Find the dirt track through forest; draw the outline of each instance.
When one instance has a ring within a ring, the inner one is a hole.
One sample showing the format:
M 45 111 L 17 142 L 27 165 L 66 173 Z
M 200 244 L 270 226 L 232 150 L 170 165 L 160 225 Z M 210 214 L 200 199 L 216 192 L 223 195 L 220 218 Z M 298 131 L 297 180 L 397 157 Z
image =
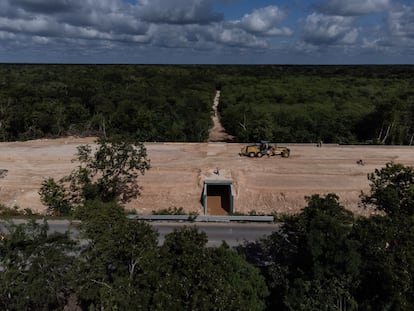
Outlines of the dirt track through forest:
M 219 101 L 220 95 L 220 91 L 217 90 L 216 93 L 213 104 L 212 108 L 214 113 L 212 117 L 213 125 L 213 126 L 209 131 L 209 137 L 208 141 L 211 142 L 219 142 L 232 141 L 234 137 L 228 134 L 225 130 L 220 121 L 220 118 L 218 110 Z

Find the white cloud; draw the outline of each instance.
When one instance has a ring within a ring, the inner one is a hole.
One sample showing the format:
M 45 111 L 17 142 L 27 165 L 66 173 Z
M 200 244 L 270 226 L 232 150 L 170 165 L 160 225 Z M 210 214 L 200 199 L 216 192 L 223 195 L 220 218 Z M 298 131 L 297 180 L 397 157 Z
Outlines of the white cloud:
M 357 41 L 359 33 L 359 30 L 356 28 L 354 28 L 352 29 L 344 35 L 341 41 L 341 43 L 345 44 L 349 44 L 349 45 L 353 44 Z
M 366 38 L 364 38 L 362 43 L 362 47 L 366 49 L 376 49 L 377 45 L 378 45 L 379 39 L 371 40 L 370 40 Z
M 279 24 L 284 20 L 285 16 L 285 12 L 281 10 L 276 6 L 269 6 L 255 10 L 250 14 L 245 14 L 240 21 L 240 24 L 243 29 L 249 32 L 273 36 L 278 35 L 290 35 L 293 33 L 289 28 L 285 27 L 279 28 L 275 26 Z
M 414 38 L 414 7 L 404 6 L 400 9 L 391 11 L 389 14 L 388 21 L 389 31 L 393 36 L 402 37 Z
M 315 45 L 307 43 L 308 42 L 303 41 L 299 41 L 295 43 L 292 49 L 295 53 L 296 52 L 303 54 L 313 55 L 318 53 L 319 51 L 319 47 Z
M 11 19 L 3 17 L 0 17 L 0 30 L 11 32 L 23 33 L 32 34 L 47 34 L 51 35 L 54 31 L 52 26 L 53 22 L 50 21 L 43 17 L 37 17 L 33 19 L 29 20 L 19 19 Z
M 254 48 L 259 49 L 267 47 L 267 43 L 266 41 L 246 32 L 230 23 L 215 23 L 215 24 L 200 26 L 202 25 L 154 25 L 151 27 L 152 43 L 157 46 L 163 47 L 184 48 L 189 48 L 197 50 L 210 49 L 220 47 Z
M 268 45 L 266 41 L 258 38 L 248 33 L 241 29 L 237 28 L 225 28 L 217 27 L 215 28 L 211 28 L 210 31 L 211 36 L 213 37 L 215 41 L 224 45 L 238 47 L 243 48 L 241 47 L 254 48 L 266 48 Z
M 0 31 L 0 40 L 15 40 L 16 36 L 15 34 L 10 32 L 4 31 Z
M 352 16 L 364 15 L 381 12 L 388 10 L 391 6 L 391 0 L 328 0 L 321 3 L 317 6 L 321 12 L 331 15 Z
M 145 35 L 148 30 L 148 24 L 137 19 L 130 11 L 128 6 L 123 4 L 118 0 L 61 0 L 57 1 L 37 0 L 19 0 L 9 3 L 8 8 L 9 15 L 4 17 L 7 22 L 0 22 L 0 30 L 15 31 L 29 35 L 51 36 L 58 37 L 74 36 L 77 37 L 85 35 L 91 39 L 114 38 L 118 35 L 124 37 L 125 35 L 134 36 Z M 72 10 L 67 11 L 62 8 L 70 7 Z
M 376 31 L 369 32 L 367 31 L 364 35 L 362 47 L 367 50 L 373 50 L 396 54 L 412 54 L 412 49 L 414 49 L 414 6 L 401 5 L 403 6 L 395 6 L 388 14 L 385 23 L 377 27 Z
M 334 16 L 329 16 L 321 14 L 313 13 L 307 17 L 304 24 L 304 30 L 303 37 L 306 42 L 317 45 L 324 44 L 333 45 L 337 44 L 341 45 L 352 44 L 356 42 L 359 34 L 359 29 L 353 26 L 354 19 L 352 17 Z
M 41 47 L 49 45 L 49 51 L 56 50 L 62 50 L 66 44 L 68 51 L 85 50 L 88 44 L 92 49 L 117 48 L 112 42 L 117 41 L 119 45 L 127 45 L 131 46 L 146 45 L 152 48 L 185 48 L 199 50 L 205 49 L 238 48 L 262 49 L 268 46 L 267 41 L 262 38 L 258 38 L 256 33 L 247 31 L 238 23 L 226 22 L 222 20 L 222 15 L 212 12 L 212 0 L 141 0 L 136 5 L 124 3 L 120 0 L 59 0 L 53 3 L 48 0 L 8 0 L 0 3 L 0 7 L 8 10 L 9 16 L 3 18 L 0 11 L 0 26 L 1 38 L 7 38 L 17 34 L 16 40 L 23 40 L 25 45 L 32 43 Z M 287 27 L 278 28 L 273 26 L 282 20 L 284 14 L 275 7 L 260 9 L 245 17 L 244 26 L 261 34 L 266 33 L 270 35 L 285 35 L 291 32 Z M 69 12 L 64 11 L 65 7 L 70 8 Z
M 33 42 L 39 44 L 46 44 L 50 43 L 50 39 L 46 37 L 36 36 L 33 37 Z

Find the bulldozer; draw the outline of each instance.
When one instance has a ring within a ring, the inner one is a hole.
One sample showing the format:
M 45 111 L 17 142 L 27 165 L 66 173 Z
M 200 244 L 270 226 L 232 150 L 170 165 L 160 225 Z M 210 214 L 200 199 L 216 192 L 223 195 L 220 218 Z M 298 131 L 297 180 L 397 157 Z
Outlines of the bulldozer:
M 268 141 L 262 141 L 259 143 L 257 143 L 245 146 L 242 148 L 239 154 L 240 156 L 257 157 L 262 158 L 260 157 L 266 156 L 270 157 L 271 156 L 276 156 L 276 155 L 280 156 L 284 158 L 288 158 L 290 155 L 290 149 L 286 147 L 277 146 L 277 144 L 266 142 Z

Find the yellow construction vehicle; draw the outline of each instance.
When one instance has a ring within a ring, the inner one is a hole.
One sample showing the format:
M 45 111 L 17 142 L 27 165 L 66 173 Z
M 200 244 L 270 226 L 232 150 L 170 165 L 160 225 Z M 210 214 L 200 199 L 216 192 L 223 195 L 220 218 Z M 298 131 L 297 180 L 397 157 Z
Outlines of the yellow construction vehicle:
M 286 147 L 277 146 L 276 144 L 267 142 L 266 141 L 262 141 L 259 143 L 253 144 L 245 146 L 242 148 L 239 154 L 240 156 L 257 157 L 269 156 L 267 157 L 278 155 L 282 157 L 287 158 L 290 156 L 290 149 Z

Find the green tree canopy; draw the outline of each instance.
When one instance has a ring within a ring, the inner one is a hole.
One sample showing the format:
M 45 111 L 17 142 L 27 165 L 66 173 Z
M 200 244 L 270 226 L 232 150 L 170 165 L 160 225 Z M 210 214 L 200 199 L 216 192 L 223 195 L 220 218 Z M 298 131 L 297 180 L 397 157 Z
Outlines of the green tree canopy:
M 43 181 L 39 192 L 42 203 L 46 205 L 54 214 L 70 214 L 74 206 L 82 206 L 86 201 L 98 199 L 104 202 L 109 202 L 113 201 L 123 203 L 129 202 L 130 200 L 139 196 L 142 188 L 138 183 L 138 178 L 140 174 L 144 174 L 146 170 L 150 169 L 150 161 L 147 157 L 146 149 L 143 143 L 131 141 L 127 139 L 103 138 L 96 139 L 96 146 L 82 145 L 77 148 L 76 160 L 79 162 L 79 166 L 68 175 L 57 182 L 51 177 Z
M 42 204 L 48 207 L 48 212 L 54 215 L 60 216 L 61 215 L 66 215 L 71 214 L 72 210 L 72 205 L 69 199 L 68 194 L 63 184 L 64 183 L 56 182 L 52 177 L 47 179 L 43 180 L 39 193 Z
M 414 303 L 414 282 L 412 277 L 414 274 L 414 223 L 412 217 L 405 218 L 398 222 L 387 216 L 373 216 L 369 218 L 362 218 L 357 221 L 353 228 L 352 239 L 359 240 L 359 253 L 361 257 L 361 265 L 359 282 L 354 292 L 360 310 L 411 310 Z
M 357 241 L 350 239 L 350 233 L 352 229 L 353 216 L 338 203 L 338 197 L 332 193 L 322 197 L 315 195 L 307 198 L 308 204 L 299 215 L 287 219 L 279 230 L 252 245 L 247 245 L 239 250 L 259 266 L 261 266 L 271 293 L 268 304 L 269 309 L 286 310 L 337 310 L 344 306 L 349 310 L 355 310 L 357 306 L 356 301 L 352 294 L 358 278 L 360 260 Z
M 380 169 L 375 169 L 375 172 L 368 175 L 368 178 L 370 182 L 370 194 L 361 194 L 362 202 L 363 204 L 373 206 L 380 211 L 384 212 L 389 216 L 393 218 L 412 216 L 414 215 L 414 168 L 412 167 L 394 163 L 387 163 L 385 167 Z
M 83 210 L 81 230 L 81 237 L 89 242 L 83 248 L 81 252 L 78 266 L 75 273 L 81 276 L 76 282 L 76 293 L 82 307 L 86 309 L 97 308 L 95 309 L 147 310 L 151 304 L 152 294 L 158 282 L 158 251 L 157 247 L 158 235 L 149 224 L 138 221 L 131 221 L 126 218 L 123 208 L 114 202 L 104 203 L 97 201 L 89 201 Z
M 160 251 L 162 263 L 160 267 L 162 276 L 159 282 L 159 289 L 155 294 L 154 300 L 159 310 L 265 310 L 265 298 L 268 293 L 264 280 L 257 269 L 249 264 L 235 252 L 224 245 L 218 248 L 210 248 L 206 246 L 207 240 L 206 234 L 190 227 L 185 227 L 177 230 L 167 235 Z
M 138 176 L 150 168 L 150 161 L 147 157 L 146 148 L 142 143 L 129 141 L 125 139 L 105 138 L 98 138 L 97 142 L 96 151 L 89 145 L 83 145 L 78 147 L 77 158 L 80 164 L 66 179 L 70 184 L 70 191 L 76 201 L 80 201 L 98 198 L 103 202 L 118 201 L 125 203 L 138 196 L 141 188 L 138 184 Z
M 158 246 L 157 233 L 146 223 L 128 220 L 123 213 L 123 208 L 113 202 L 107 203 L 89 201 L 85 210 L 81 228 L 82 236 L 88 242 L 82 250 L 76 274 L 83 276 L 76 282 L 76 293 L 83 308 L 89 308 L 149 310 L 264 310 L 267 290 L 264 280 L 257 269 L 249 264 L 234 251 L 225 246 L 210 249 L 206 246 L 207 236 L 193 228 L 183 228 L 166 235 L 162 246 Z
M 41 224 L 31 221 L 26 224 L 18 225 L 10 223 L 7 227 L 9 232 L 6 238 L 0 240 L 0 309 L 5 310 L 62 310 L 66 304 L 68 298 L 72 291 L 70 272 L 74 264 L 77 247 L 77 243 L 70 238 L 70 233 L 48 233 L 48 222 Z
M 298 142 L 355 143 L 366 142 L 386 144 L 412 144 L 414 140 L 414 93 L 412 89 L 413 66 L 246 66 L 119 65 L 29 65 L 1 64 L 0 69 L 1 84 L 0 95 L 0 139 L 4 141 L 20 140 L 71 135 L 120 135 L 132 137 L 141 141 L 207 141 L 210 124 L 213 99 L 217 89 L 221 90 L 219 110 L 224 128 L 239 141 L 273 140 L 279 142 Z
M 355 238 L 359 240 L 361 247 L 360 251 L 363 261 L 361 272 L 361 284 L 356 293 L 361 305 L 368 310 L 410 310 L 414 304 L 414 283 L 413 279 L 414 271 L 414 168 L 390 162 L 384 167 L 368 175 L 370 183 L 370 194 L 361 194 L 362 202 L 365 206 L 370 205 L 384 214 L 366 219 L 360 219 L 354 227 Z

